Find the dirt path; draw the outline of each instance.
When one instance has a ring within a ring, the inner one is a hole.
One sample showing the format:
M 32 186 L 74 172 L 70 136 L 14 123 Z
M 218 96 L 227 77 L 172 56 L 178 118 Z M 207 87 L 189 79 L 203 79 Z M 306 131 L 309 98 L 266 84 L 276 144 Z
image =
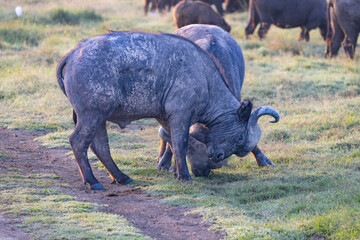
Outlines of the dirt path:
M 33 139 L 44 134 L 40 132 L 36 133 L 31 133 L 20 131 L 10 131 L 0 127 L 0 151 L 11 157 L 4 160 L 0 161 L 0 167 L 2 170 L 11 167 L 19 168 L 25 173 L 34 170 L 41 173 L 54 173 L 60 177 L 59 182 L 68 184 L 73 188 L 60 188 L 65 193 L 76 197 L 82 201 L 91 202 L 110 205 L 100 210 L 105 212 L 122 215 L 145 235 L 149 236 L 156 239 L 204 239 L 208 240 L 213 239 L 220 239 L 224 237 L 224 233 L 219 231 L 209 231 L 210 224 L 202 224 L 202 219 L 200 215 L 192 214 L 184 215 L 190 209 L 178 207 L 168 206 L 159 203 L 160 198 L 144 194 L 139 188 L 133 188 L 128 186 L 116 185 L 110 184 L 110 178 L 104 173 L 93 169 L 98 179 L 104 186 L 106 190 L 102 191 L 92 191 L 83 185 L 75 161 L 66 157 L 65 154 L 69 150 L 59 149 L 47 149 L 43 147 L 38 143 L 33 141 Z M 16 224 L 0 215 L 0 229 L 6 229 L 2 236 L 0 233 L 0 239 L 29 239 L 29 236 L 17 229 Z

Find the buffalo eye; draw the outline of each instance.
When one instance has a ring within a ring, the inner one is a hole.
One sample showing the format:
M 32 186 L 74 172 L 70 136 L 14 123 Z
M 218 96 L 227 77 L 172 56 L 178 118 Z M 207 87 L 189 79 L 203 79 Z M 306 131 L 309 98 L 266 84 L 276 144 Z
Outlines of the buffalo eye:
M 239 137 L 235 139 L 235 142 L 237 146 L 241 146 L 243 144 L 244 136 L 243 135 L 239 136 Z

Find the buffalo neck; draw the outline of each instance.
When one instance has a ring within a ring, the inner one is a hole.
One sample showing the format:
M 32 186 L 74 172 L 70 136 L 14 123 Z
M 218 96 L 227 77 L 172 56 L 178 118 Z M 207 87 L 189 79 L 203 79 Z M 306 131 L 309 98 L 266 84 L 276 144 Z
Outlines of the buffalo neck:
M 237 111 L 240 106 L 240 103 L 227 86 L 224 81 L 220 74 L 216 69 L 210 75 L 211 79 L 208 83 L 209 96 L 208 103 L 202 116 L 200 120 L 206 127 L 211 128 L 216 125 L 229 122 L 233 122 L 237 120 Z

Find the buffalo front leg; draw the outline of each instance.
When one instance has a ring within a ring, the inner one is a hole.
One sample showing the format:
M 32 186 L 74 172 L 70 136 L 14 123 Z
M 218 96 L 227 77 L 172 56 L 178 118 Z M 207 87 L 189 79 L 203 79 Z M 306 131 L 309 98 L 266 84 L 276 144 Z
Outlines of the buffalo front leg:
M 160 142 L 159 149 L 158 160 L 157 162 L 158 164 L 161 158 L 164 154 L 166 149 L 167 142 L 163 139 L 160 137 Z
M 262 22 L 260 27 L 258 31 L 258 35 L 260 39 L 260 40 L 264 39 L 266 35 L 270 28 L 271 24 L 271 23 L 266 22 Z
M 309 31 L 311 30 L 309 30 L 305 27 L 301 27 L 301 33 L 300 31 L 299 39 L 297 40 L 301 41 L 305 39 L 307 42 L 310 40 Z
M 160 158 L 159 156 L 158 169 L 169 170 L 171 166 L 171 162 L 173 154 L 171 149 L 171 145 L 168 143 L 167 142 L 164 153 Z
M 171 148 L 171 137 L 165 131 L 163 127 L 159 128 L 160 144 L 159 154 L 157 163 L 159 164 L 157 166 L 159 170 L 163 169 L 165 170 L 169 170 L 171 166 L 171 162 L 173 154 Z
M 111 156 L 110 151 L 107 132 L 106 129 L 106 122 L 105 122 L 100 125 L 100 126 L 93 141 L 90 146 L 91 149 L 98 158 L 100 161 L 104 166 L 108 172 L 114 183 L 126 184 L 132 182 L 132 179 L 118 169 L 117 165 L 116 165 Z
M 90 144 L 93 140 L 99 124 L 98 121 L 94 120 L 95 118 L 84 119 L 79 115 L 78 121 L 76 127 L 74 131 L 71 135 L 69 139 L 78 167 L 83 179 L 84 184 L 89 183 L 92 190 L 103 190 L 103 187 L 94 176 L 87 156 L 87 151 Z
M 175 164 L 176 174 L 178 179 L 186 180 L 190 181 L 191 179 L 186 162 L 186 156 L 188 145 L 189 130 L 190 124 L 185 125 L 184 122 L 186 121 L 178 121 L 175 123 L 171 124 L 171 131 L 172 149 L 175 156 Z
M 306 32 L 305 26 L 304 28 L 302 25 L 301 30 L 298 41 L 301 41 L 305 39 L 305 30 Z
M 338 21 L 338 19 L 336 15 L 331 10 L 331 25 L 332 35 L 330 39 L 330 43 L 327 43 L 328 45 L 330 44 L 330 54 L 326 55 L 329 57 L 333 57 L 337 56 L 338 52 L 345 35 Z M 326 40 L 329 41 L 329 39 Z
M 269 158 L 260 150 L 258 146 L 255 146 L 253 150 L 252 149 L 252 153 L 256 160 L 258 165 L 259 166 L 261 167 L 270 165 L 275 167 L 275 163 L 274 165 Z

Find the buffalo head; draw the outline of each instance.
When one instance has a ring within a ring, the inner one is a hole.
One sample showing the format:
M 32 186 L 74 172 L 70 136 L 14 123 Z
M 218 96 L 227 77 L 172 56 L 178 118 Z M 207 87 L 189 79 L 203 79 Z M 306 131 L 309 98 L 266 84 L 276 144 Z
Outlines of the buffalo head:
M 252 104 L 250 101 L 244 100 L 240 106 L 235 117 L 237 120 L 235 124 L 234 121 L 229 121 L 227 124 L 225 119 L 219 128 L 215 127 L 208 130 L 206 140 L 207 150 L 206 150 L 208 158 L 212 161 L 217 163 L 222 161 L 226 158 L 233 154 L 242 157 L 248 154 L 257 144 L 261 136 L 260 128 L 257 122 L 260 117 L 264 115 L 274 116 L 275 120 L 270 122 L 274 123 L 279 121 L 279 115 L 276 110 L 270 107 L 260 107 L 251 113 L 252 108 Z

